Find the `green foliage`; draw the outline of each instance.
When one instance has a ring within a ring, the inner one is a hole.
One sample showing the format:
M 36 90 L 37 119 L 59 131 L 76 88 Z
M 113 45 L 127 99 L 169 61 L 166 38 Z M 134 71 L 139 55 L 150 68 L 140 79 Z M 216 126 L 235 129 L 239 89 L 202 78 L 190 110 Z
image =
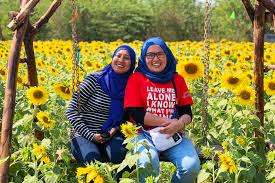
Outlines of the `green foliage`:
M 247 40 L 245 41 L 250 40 L 252 41 L 252 33 L 253 29 L 252 28 L 252 24 L 244 8 L 244 6 L 241 1 L 231 0 L 218 0 L 215 5 L 213 9 L 212 16 L 212 24 L 213 36 L 215 39 L 219 39 L 226 38 L 226 39 L 242 41 Z
M 118 0 L 107 0 L 109 1 L 95 0 L 91 1 L 77 0 L 76 4 L 78 8 L 78 15 L 77 28 L 79 40 L 88 41 L 96 40 L 111 41 L 121 39 L 125 41 L 142 40 L 152 36 L 160 36 L 169 41 L 186 40 L 202 40 L 204 32 L 203 28 L 204 24 L 204 5 L 202 1 L 190 0 L 154 0 L 150 1 L 140 0 L 132 0 L 128 1 Z M 221 39 L 223 38 L 233 40 L 252 40 L 252 25 L 250 20 L 241 1 L 229 0 L 218 0 L 213 3 L 212 8 L 212 14 L 211 23 L 212 27 L 211 32 L 213 39 Z M 62 39 L 66 40 L 71 39 L 71 26 L 70 21 L 72 14 L 71 6 L 69 1 L 62 1 L 61 5 L 50 19 L 48 23 L 43 26 L 35 38 L 39 40 L 56 39 Z M 9 22 L 7 15 L 9 11 L 18 11 L 19 7 L 19 1 L 15 1 L 1 0 L 0 5 L 1 9 L 0 14 L 0 39 L 12 39 L 12 32 L 6 26 Z M 40 1 L 31 14 L 31 22 L 34 23 L 43 15 L 50 5 L 51 1 Z M 270 25 L 268 25 L 265 29 L 268 33 Z
M 193 0 L 178 0 L 168 1 L 162 0 L 160 1 L 156 0 L 151 2 L 152 11 L 153 11 L 152 27 L 150 30 L 150 35 L 160 36 L 167 40 L 175 41 L 178 40 L 201 40 L 203 37 L 203 10 L 201 5 L 197 3 Z

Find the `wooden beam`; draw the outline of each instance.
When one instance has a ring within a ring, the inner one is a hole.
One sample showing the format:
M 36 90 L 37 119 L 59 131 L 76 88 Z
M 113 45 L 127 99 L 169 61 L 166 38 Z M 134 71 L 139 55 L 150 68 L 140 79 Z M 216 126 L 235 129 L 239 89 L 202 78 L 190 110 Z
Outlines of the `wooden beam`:
M 8 61 L 8 75 L 5 90 L 4 103 L 2 119 L 1 145 L 0 148 L 0 158 L 3 159 L 9 157 L 11 154 L 12 125 L 13 123 L 15 104 L 16 94 L 16 85 L 19 61 L 21 47 L 27 27 L 26 21 L 20 28 L 18 28 L 13 37 L 12 44 Z M 0 183 L 8 183 L 8 173 L 10 160 L 9 159 L 1 164 L 0 165 Z M 21 0 L 21 7 L 23 7 L 27 4 L 28 0 Z
M 34 35 L 41 27 L 42 26 L 46 23 L 47 23 L 50 18 L 61 4 L 62 0 L 54 0 L 48 9 L 42 17 L 41 15 L 41 17 L 37 22 L 33 24 L 33 29 L 32 31 Z
M 28 15 L 29 15 L 31 11 L 36 5 L 39 1 L 40 0 L 30 0 L 24 8 L 22 8 L 19 14 L 14 18 L 13 19 L 8 25 L 8 29 L 9 28 L 13 31 L 14 31 L 19 27 L 20 27 Z
M 16 16 L 20 13 L 15 11 L 10 11 L 8 14 L 10 21 L 12 21 L 15 17 L 16 19 Z
M 275 2 L 271 0 L 258 0 L 259 3 L 263 3 L 261 4 L 269 11 L 273 14 L 275 14 Z
M 253 40 L 254 38 L 254 56 L 255 54 L 254 61 L 254 70 L 255 82 L 256 88 L 255 86 L 256 92 L 256 101 L 255 105 L 256 109 L 256 113 L 260 120 L 262 128 L 263 126 L 264 128 L 264 90 L 263 86 L 264 68 L 264 36 L 265 12 L 265 8 L 260 2 L 259 4 L 255 6 L 255 16 L 253 25 L 254 27 Z M 259 130 L 255 129 L 255 133 L 256 137 L 262 135 L 257 131 Z
M 242 0 L 243 3 L 250 19 L 253 24 L 254 18 L 255 11 L 253 6 L 250 1 L 251 0 Z

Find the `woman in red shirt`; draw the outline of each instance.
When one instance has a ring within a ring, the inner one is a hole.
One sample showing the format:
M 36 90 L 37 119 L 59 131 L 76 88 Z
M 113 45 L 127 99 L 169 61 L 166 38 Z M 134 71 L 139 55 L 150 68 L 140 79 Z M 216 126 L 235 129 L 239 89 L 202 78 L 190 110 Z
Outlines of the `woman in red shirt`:
M 192 120 L 192 110 L 191 112 L 192 99 L 188 92 L 187 86 L 183 77 L 176 72 L 176 61 L 171 51 L 164 41 L 164 40 L 158 37 L 153 37 L 144 42 L 138 64 L 134 74 L 131 75 L 126 86 L 124 102 L 124 107 L 129 113 L 132 122 L 142 126 L 142 129 L 138 135 L 138 139 L 140 146 L 138 149 L 140 156 L 138 162 L 140 170 L 139 175 L 140 182 L 145 182 L 145 178 L 152 175 L 159 176 L 159 153 L 175 165 L 177 169 L 174 174 L 171 182 L 176 183 L 193 183 L 199 172 L 200 168 L 200 162 L 197 153 L 191 140 L 181 135 L 182 141 L 178 144 L 166 150 L 160 150 L 153 141 L 149 132 L 156 127 L 161 134 L 165 134 L 167 137 L 172 137 L 176 142 L 175 135 L 181 133 Z M 142 144 L 145 140 L 150 146 L 149 152 L 151 157 L 151 162 L 148 155 L 148 150 Z

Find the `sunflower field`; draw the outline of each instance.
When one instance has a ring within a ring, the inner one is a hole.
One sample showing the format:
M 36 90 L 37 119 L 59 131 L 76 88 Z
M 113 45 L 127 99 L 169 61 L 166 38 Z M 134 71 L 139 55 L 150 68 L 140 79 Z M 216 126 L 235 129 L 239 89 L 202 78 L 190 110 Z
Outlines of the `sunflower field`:
M 202 80 L 204 71 L 203 58 L 203 42 L 197 42 L 185 41 L 168 43 L 178 61 L 177 70 L 186 80 L 194 101 L 193 110 L 193 122 L 188 126 L 187 133 L 208 160 L 201 162 L 202 167 L 197 182 L 270 182 L 275 183 L 275 152 L 265 149 L 265 140 L 270 140 L 275 143 L 275 71 L 270 70 L 264 74 L 265 125 L 262 129 L 260 122 L 256 115 L 255 106 L 255 90 L 253 69 L 254 45 L 250 42 L 234 42 L 223 40 L 218 42 L 211 41 L 208 83 L 209 87 L 208 100 L 208 112 L 207 131 L 203 132 L 202 111 L 202 99 L 203 87 Z M 85 166 L 78 164 L 74 161 L 69 148 L 69 137 L 70 125 L 65 115 L 65 111 L 72 96 L 72 41 L 51 40 L 53 41 L 34 41 L 34 48 L 39 82 L 39 86 L 30 88 L 26 85 L 27 81 L 27 67 L 25 63 L 19 63 L 17 83 L 17 93 L 12 137 L 12 153 L 10 159 L 9 182 L 23 183 L 48 182 L 116 182 L 115 176 L 117 171 L 127 166 L 133 167 L 138 157 L 134 154 L 127 155 L 126 160 L 119 165 L 97 162 Z M 80 82 L 90 73 L 102 68 L 111 62 L 111 56 L 116 47 L 124 43 L 120 40 L 108 43 L 95 41 L 79 43 L 80 50 L 79 77 Z M 4 89 L 7 76 L 7 62 L 12 41 L 0 41 L 0 115 L 3 111 Z M 161 162 L 161 176 L 148 178 L 146 182 L 169 182 L 175 168 L 170 163 Z M 275 65 L 275 43 L 265 43 L 265 47 L 264 63 Z M 136 127 L 126 124 L 123 128 L 125 134 L 133 138 Z M 139 56 L 143 41 L 134 41 L 127 44 L 133 47 Z M 124 175 L 120 182 L 137 182 L 134 174 L 129 173 Z M 33 136 L 37 130 L 42 131 L 44 135 L 42 142 Z M 264 135 L 265 139 L 253 137 L 255 127 Z M 216 151 L 209 144 L 221 145 L 224 151 Z M 21 58 L 25 57 L 24 49 L 21 50 Z M 208 143 L 203 143 L 204 133 Z M 125 142 L 130 146 L 128 137 Z

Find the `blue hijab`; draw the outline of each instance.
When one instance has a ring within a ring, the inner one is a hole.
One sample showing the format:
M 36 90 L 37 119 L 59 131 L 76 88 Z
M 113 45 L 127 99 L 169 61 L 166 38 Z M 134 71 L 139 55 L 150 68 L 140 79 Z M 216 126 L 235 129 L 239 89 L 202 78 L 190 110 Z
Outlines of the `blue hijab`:
M 97 81 L 100 85 L 102 90 L 108 95 L 110 96 L 111 100 L 110 108 L 109 111 L 109 115 L 102 128 L 102 131 L 106 132 L 108 131 L 113 127 L 119 126 L 122 120 L 123 114 L 124 93 L 127 82 L 130 75 L 133 71 L 135 67 L 136 59 L 136 55 L 134 51 L 131 47 L 126 45 L 122 45 L 115 50 L 112 56 L 112 58 L 121 50 L 127 50 L 130 56 L 131 61 L 131 65 L 129 71 L 123 74 L 117 74 L 112 68 L 111 64 L 107 65 L 106 67 L 99 71 L 94 74 L 98 76 Z
M 173 54 L 162 38 L 158 37 L 154 37 L 147 39 L 144 43 L 141 52 L 141 54 L 138 61 L 138 66 L 135 71 L 135 72 L 139 72 L 141 73 L 151 80 L 151 81 L 159 83 L 164 83 L 168 82 L 172 80 L 175 72 L 176 72 L 176 68 L 177 62 Z M 162 72 L 158 73 L 154 73 L 149 70 L 146 64 L 145 56 L 149 47 L 153 45 L 159 45 L 163 50 L 166 55 L 167 61 L 167 62 L 166 66 Z

